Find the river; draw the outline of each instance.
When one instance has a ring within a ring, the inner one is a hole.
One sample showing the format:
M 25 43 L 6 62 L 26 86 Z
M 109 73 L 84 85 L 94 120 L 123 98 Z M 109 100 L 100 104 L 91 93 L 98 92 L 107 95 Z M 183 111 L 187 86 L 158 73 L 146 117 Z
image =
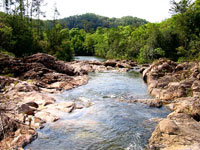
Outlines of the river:
M 89 80 L 88 84 L 79 87 L 54 96 L 58 103 L 64 101 L 74 101 L 77 103 L 80 101 L 86 101 L 91 105 L 82 109 L 73 111 L 73 113 L 64 115 L 59 121 L 51 124 L 46 124 L 44 129 L 38 131 L 39 135 L 37 139 L 25 148 L 27 150 L 143 150 L 154 129 L 156 124 L 150 121 L 151 118 L 166 117 L 169 112 L 166 108 L 151 108 L 144 104 L 136 103 L 129 103 L 125 100 L 144 99 L 152 98 L 148 94 L 146 85 L 143 81 L 139 73 L 134 71 L 126 73 L 115 73 L 111 72 L 101 73 L 89 73 Z M 93 60 L 97 58 L 89 58 Z

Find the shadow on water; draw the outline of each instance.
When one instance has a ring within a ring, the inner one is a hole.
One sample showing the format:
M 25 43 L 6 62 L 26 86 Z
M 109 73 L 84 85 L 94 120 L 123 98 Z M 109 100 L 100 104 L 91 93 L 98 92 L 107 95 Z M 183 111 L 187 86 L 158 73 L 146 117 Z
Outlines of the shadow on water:
M 109 72 L 105 73 L 91 73 L 89 76 L 90 79 L 88 84 L 65 92 L 54 96 L 58 102 L 72 100 L 77 103 L 82 102 L 87 103 L 87 102 L 91 103 L 90 107 L 86 107 L 80 110 L 75 110 L 73 113 L 64 115 L 60 120 L 54 123 L 46 125 L 44 129 L 40 130 L 38 139 L 24 149 L 37 150 L 79 150 L 143 150 L 154 129 L 156 124 L 149 121 L 149 119 L 159 117 L 164 117 L 170 112 L 165 108 L 150 108 L 143 104 L 134 104 L 126 103 L 126 99 L 139 99 L 146 98 L 144 99 L 152 98 L 148 95 L 146 86 L 141 78 L 139 73 L 135 72 L 123 73 L 116 73 Z M 124 101 L 120 103 L 119 99 L 124 99 Z

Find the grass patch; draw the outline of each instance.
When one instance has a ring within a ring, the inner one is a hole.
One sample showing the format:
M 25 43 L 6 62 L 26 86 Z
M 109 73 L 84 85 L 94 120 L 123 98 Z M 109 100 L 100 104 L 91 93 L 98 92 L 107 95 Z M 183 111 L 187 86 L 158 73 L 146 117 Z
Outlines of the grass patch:
M 30 79 L 25 82 L 32 83 L 35 81 Z
M 9 95 L 4 96 L 7 98 L 5 99 L 10 99 Z
M 15 55 L 14 54 L 3 49 L 0 49 L 0 57 L 5 57 L 1 55 L 7 55 L 11 57 L 15 57 Z
M 14 77 L 14 73 L 8 73 L 10 74 L 5 74 L 1 76 L 10 77 Z

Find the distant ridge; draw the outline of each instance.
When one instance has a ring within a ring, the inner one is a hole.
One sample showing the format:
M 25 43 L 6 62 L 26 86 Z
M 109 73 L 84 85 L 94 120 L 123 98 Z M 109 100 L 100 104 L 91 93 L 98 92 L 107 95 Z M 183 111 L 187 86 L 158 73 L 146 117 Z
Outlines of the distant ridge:
M 97 15 L 93 13 L 85 13 L 87 14 L 77 15 L 76 15 L 61 19 L 59 19 L 59 21 L 63 27 L 67 27 L 70 29 L 74 28 L 85 29 L 86 31 L 95 30 L 99 27 L 108 28 L 116 27 L 119 26 L 123 26 L 132 25 L 136 27 L 143 25 L 148 23 L 149 22 L 144 19 L 136 18 L 138 17 L 127 16 L 120 18 L 111 18 L 98 15 Z

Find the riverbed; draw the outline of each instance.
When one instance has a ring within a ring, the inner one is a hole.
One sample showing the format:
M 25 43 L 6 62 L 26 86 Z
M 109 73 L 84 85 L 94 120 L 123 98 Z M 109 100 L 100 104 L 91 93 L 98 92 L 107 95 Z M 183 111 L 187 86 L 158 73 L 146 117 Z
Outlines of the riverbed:
M 143 150 L 154 129 L 156 124 L 149 120 L 153 118 L 165 118 L 169 112 L 166 108 L 151 108 L 145 104 L 135 103 L 127 103 L 131 100 L 140 99 L 148 99 L 153 97 L 148 95 L 146 84 L 143 81 L 139 73 L 135 71 L 124 73 L 118 73 L 109 71 L 111 72 L 99 73 L 89 73 L 89 80 L 88 84 L 79 87 L 71 90 L 66 91 L 60 94 L 54 95 L 57 102 L 70 101 L 75 101 L 76 103 L 83 102 L 89 104 L 82 109 L 78 109 L 69 114 L 67 113 L 63 115 L 59 121 L 50 124 L 46 124 L 42 130 L 38 130 L 39 137 L 24 149 L 29 150 L 99 150 Z

